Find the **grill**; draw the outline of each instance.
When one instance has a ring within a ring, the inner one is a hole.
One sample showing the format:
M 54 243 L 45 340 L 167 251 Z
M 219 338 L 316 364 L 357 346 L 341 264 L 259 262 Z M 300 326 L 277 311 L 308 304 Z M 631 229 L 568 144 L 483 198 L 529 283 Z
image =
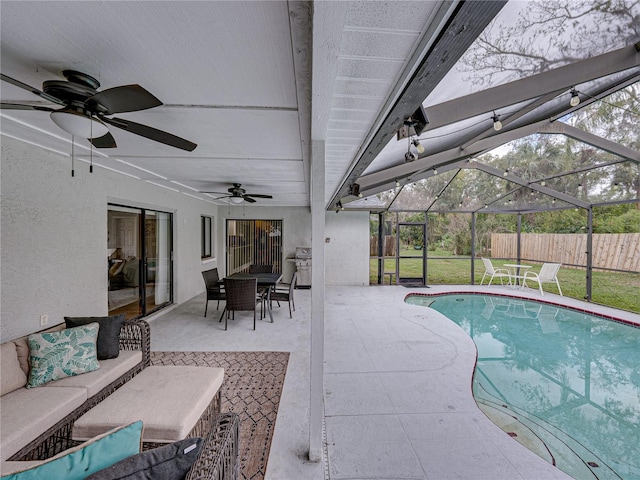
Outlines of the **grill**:
M 296 265 L 297 273 L 297 279 L 296 286 L 299 288 L 311 288 L 311 267 L 312 263 L 311 254 L 311 248 L 307 247 L 297 247 L 294 260 Z

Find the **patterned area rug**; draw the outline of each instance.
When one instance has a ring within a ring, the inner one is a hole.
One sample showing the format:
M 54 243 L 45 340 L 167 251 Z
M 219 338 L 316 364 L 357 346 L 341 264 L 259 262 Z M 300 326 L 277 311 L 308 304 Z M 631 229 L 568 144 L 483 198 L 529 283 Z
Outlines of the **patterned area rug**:
M 260 480 L 264 478 L 281 394 L 289 357 L 289 352 L 151 352 L 151 362 L 155 365 L 187 365 L 221 367 L 225 369 L 225 378 L 222 388 L 222 411 L 231 411 L 239 414 L 241 422 L 240 437 L 240 468 L 242 479 Z

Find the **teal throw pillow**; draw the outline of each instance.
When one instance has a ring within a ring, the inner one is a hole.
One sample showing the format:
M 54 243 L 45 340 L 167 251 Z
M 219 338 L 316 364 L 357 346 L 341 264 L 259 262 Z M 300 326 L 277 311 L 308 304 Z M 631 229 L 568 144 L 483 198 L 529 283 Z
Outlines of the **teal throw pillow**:
M 142 420 L 126 426 L 118 427 L 72 449 L 65 451 L 38 465 L 28 469 L 0 477 L 4 480 L 52 480 L 56 479 L 73 480 L 83 480 L 88 476 L 128 457 L 138 454 L 140 450 L 142 431 Z
M 183 480 L 197 458 L 203 442 L 202 438 L 194 437 L 182 440 L 156 448 L 151 449 L 129 457 L 96 473 L 89 476 L 84 480 Z
M 89 372 L 99 368 L 96 345 L 99 326 L 96 322 L 88 325 L 57 331 L 33 334 L 28 337 L 30 370 L 27 388 L 37 387 L 57 379 Z

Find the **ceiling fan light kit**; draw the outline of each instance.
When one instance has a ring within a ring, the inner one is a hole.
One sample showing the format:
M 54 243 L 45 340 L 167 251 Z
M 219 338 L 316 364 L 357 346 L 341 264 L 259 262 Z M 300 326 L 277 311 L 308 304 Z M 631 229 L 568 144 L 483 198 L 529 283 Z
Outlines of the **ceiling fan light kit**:
M 234 204 L 239 204 L 243 203 L 244 199 L 242 197 L 232 196 L 233 197 L 229 197 L 230 202 Z
M 91 139 L 101 137 L 108 133 L 108 128 L 103 122 L 88 115 L 71 110 L 58 110 L 50 113 L 50 118 L 58 127 L 76 137 Z

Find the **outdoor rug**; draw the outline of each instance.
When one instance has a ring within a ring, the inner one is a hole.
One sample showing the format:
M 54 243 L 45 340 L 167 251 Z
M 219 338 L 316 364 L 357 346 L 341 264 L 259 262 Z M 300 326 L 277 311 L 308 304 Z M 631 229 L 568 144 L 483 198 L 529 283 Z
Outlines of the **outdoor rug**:
M 221 411 L 231 411 L 238 414 L 241 422 L 240 435 L 240 471 L 242 479 L 260 480 L 264 478 L 281 395 L 290 352 L 151 352 L 151 364 L 156 365 L 186 365 L 220 367 L 225 368 L 225 377 L 221 393 L 222 400 Z

